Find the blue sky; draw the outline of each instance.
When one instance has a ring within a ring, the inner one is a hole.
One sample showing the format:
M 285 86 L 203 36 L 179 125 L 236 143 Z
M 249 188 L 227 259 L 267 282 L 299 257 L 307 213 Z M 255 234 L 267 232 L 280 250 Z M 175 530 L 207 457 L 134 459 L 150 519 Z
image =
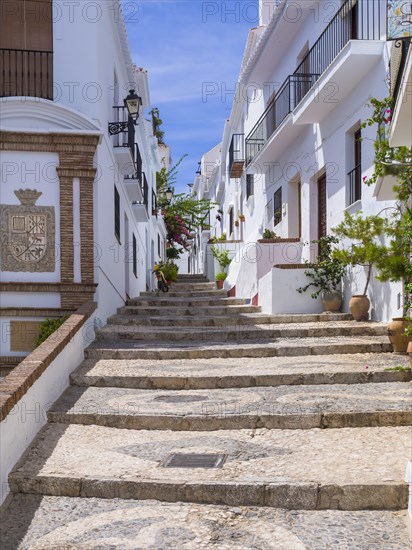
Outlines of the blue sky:
M 177 161 L 184 153 L 189 154 L 179 168 L 178 191 L 188 191 L 186 184 L 193 181 L 200 156 L 221 140 L 225 120 L 229 117 L 234 94 L 229 91 L 235 88 L 249 28 L 257 25 L 257 0 L 226 1 L 178 0 L 149 0 L 130 2 L 123 0 L 124 12 L 132 55 L 134 62 L 148 70 L 152 105 L 159 108 L 164 125 L 166 143 L 171 146 L 173 160 Z M 206 89 L 215 92 L 206 95 Z

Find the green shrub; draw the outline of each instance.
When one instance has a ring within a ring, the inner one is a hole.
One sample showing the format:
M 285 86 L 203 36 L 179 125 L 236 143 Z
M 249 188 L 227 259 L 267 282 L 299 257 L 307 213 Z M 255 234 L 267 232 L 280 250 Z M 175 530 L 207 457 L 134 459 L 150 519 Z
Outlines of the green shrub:
M 227 276 L 227 273 L 221 272 L 220 272 L 216 274 L 215 279 L 217 281 L 222 281 L 226 280 Z
M 213 256 L 217 261 L 219 265 L 223 272 L 227 268 L 231 262 L 231 260 L 229 257 L 229 251 L 226 249 L 218 250 L 220 249 L 216 246 L 212 246 L 211 249 Z
M 166 256 L 168 260 L 174 260 L 179 258 L 183 249 L 178 249 L 174 247 L 169 247 L 171 248 L 166 249 Z
M 263 234 L 263 239 L 273 239 L 277 237 L 276 233 L 273 231 L 269 229 L 265 229 L 264 233 Z
M 36 341 L 36 346 L 38 346 L 42 343 L 62 325 L 68 318 L 67 316 L 59 318 L 47 319 L 41 322 L 39 335 Z
M 168 262 L 163 265 L 161 269 L 163 273 L 166 280 L 166 281 L 170 281 L 174 282 L 177 280 L 178 274 L 178 266 L 173 262 Z

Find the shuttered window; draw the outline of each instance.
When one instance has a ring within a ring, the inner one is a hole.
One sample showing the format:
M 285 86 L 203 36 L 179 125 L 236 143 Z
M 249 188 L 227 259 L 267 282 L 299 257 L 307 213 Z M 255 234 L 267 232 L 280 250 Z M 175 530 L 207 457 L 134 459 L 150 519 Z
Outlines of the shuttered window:
M 133 272 L 135 277 L 137 277 L 137 243 L 136 238 L 134 232 L 132 236 L 133 257 Z
M 247 174 L 246 179 L 246 198 L 247 200 L 250 196 L 254 195 L 254 174 Z
M 20 95 L 53 99 L 53 47 L 52 0 L 14 0 L 0 2 L 0 95 L 4 97 Z
M 116 239 L 120 242 L 120 197 L 117 189 L 115 185 L 114 188 L 114 231 Z
M 274 194 L 274 227 L 282 221 L 282 188 L 279 188 Z

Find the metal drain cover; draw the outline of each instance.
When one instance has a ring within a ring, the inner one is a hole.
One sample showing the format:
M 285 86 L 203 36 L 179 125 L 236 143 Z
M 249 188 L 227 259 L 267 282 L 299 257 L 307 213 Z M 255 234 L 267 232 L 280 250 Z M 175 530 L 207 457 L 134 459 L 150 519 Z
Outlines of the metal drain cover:
M 222 468 L 227 458 L 227 454 L 185 454 L 173 453 L 168 456 L 165 459 L 161 464 L 162 467 L 169 468 Z
M 165 395 L 154 398 L 154 401 L 159 401 L 167 403 L 186 403 L 202 401 L 208 400 L 208 396 L 184 395 Z

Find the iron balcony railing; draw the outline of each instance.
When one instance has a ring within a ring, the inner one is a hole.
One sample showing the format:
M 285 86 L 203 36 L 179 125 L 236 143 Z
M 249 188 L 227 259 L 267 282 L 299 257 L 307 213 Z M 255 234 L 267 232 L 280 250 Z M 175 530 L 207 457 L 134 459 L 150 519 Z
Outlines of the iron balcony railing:
M 142 173 L 142 187 L 143 203 L 145 206 L 147 212 L 148 210 L 149 189 L 145 173 L 143 171 Z
M 16 49 L 0 48 L 0 73 L 1 77 L 0 86 L 0 97 L 24 96 L 35 97 L 53 100 L 53 51 L 35 51 Z
M 233 134 L 229 151 L 229 172 L 232 177 L 236 177 L 234 173 L 242 172 L 245 160 L 245 153 L 244 134 Z
M 289 75 L 248 136 L 246 140 L 246 163 L 249 164 L 256 154 L 261 150 L 264 145 L 288 115 L 306 94 L 316 81 L 319 75 L 304 74 L 299 75 Z
M 350 40 L 379 40 L 381 36 L 381 25 L 382 13 L 381 0 L 346 0 L 315 43 L 302 60 L 295 72 L 287 78 L 271 102 L 246 139 L 246 163 L 249 164 L 289 113 L 293 111 L 315 84 L 320 77 Z
M 124 106 L 113 106 L 114 114 L 114 121 L 108 125 L 113 127 L 118 125 L 118 133 L 114 134 L 109 130 L 113 136 L 114 142 L 114 147 L 130 147 L 132 154 L 134 160 L 135 156 L 135 125 L 127 110 Z M 125 128 L 125 130 L 122 129 L 122 124 Z
M 152 216 L 158 217 L 158 211 L 157 196 L 153 189 L 152 191 Z
M 349 184 L 348 193 L 348 206 L 352 204 L 361 199 L 362 181 L 362 177 L 361 164 L 358 164 L 355 168 L 348 173 L 348 186 Z

